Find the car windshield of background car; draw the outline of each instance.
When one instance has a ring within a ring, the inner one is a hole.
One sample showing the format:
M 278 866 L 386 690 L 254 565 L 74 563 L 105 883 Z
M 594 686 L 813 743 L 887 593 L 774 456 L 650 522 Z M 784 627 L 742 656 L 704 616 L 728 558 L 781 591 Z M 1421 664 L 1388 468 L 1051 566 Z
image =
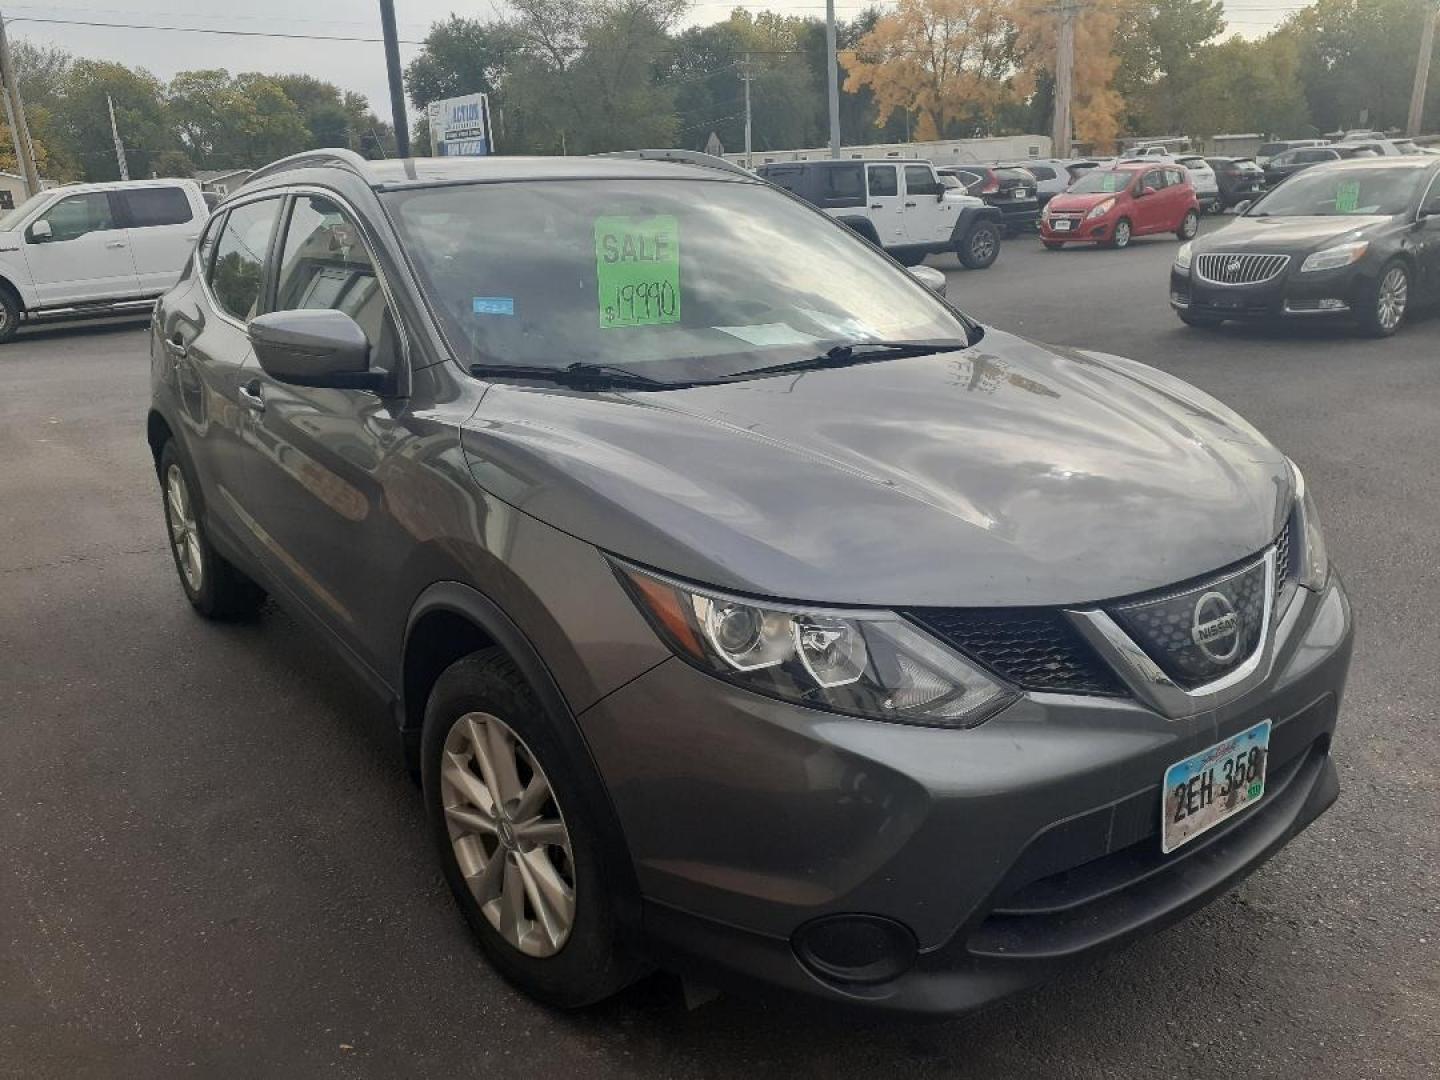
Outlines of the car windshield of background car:
M 1338 168 L 1306 170 L 1291 177 L 1247 212 L 1247 217 L 1306 216 L 1389 216 L 1407 211 L 1417 194 L 1419 186 L 1427 174 L 1423 169 Z

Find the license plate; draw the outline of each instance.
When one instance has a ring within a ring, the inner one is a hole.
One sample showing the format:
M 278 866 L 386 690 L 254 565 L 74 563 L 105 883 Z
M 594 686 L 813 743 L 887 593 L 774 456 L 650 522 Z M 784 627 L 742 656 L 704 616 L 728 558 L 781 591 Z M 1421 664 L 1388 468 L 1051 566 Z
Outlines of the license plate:
M 1030 193 L 1028 189 L 1021 188 L 1014 191 L 1013 196 L 1017 200 L 1030 198 Z
M 1053 231 L 1062 232 L 1070 231 L 1073 224 L 1072 220 L 1064 219 L 1057 219 L 1051 222 Z
M 1234 736 L 1171 765 L 1164 774 L 1162 809 L 1162 852 L 1169 853 L 1260 800 L 1264 796 L 1267 761 L 1272 722 L 1265 720 Z

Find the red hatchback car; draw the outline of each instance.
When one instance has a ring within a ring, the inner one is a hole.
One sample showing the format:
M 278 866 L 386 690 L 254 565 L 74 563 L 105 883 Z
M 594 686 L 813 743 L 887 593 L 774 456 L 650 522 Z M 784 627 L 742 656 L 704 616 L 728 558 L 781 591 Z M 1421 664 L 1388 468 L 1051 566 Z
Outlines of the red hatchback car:
M 1193 238 L 1198 230 L 1200 210 L 1194 188 L 1185 169 L 1179 165 L 1158 163 L 1127 163 L 1108 168 L 1098 168 L 1081 175 L 1068 190 L 1050 200 L 1041 219 L 1041 238 L 1046 248 L 1057 249 L 1067 243 L 1086 242 L 1117 248 L 1127 247 L 1133 237 L 1172 231 L 1184 241 Z

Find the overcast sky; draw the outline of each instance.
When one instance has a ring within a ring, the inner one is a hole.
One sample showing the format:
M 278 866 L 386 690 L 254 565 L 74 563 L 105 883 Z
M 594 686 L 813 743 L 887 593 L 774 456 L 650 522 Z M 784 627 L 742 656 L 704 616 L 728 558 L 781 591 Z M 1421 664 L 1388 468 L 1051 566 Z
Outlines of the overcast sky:
M 276 73 L 304 72 L 366 95 L 378 116 L 390 117 L 382 46 L 366 42 L 288 40 L 266 37 L 70 25 L 49 20 L 147 24 L 232 31 L 377 38 L 380 32 L 377 0 L 60 0 L 56 3 L 2 4 L 11 35 L 56 44 L 79 56 L 112 60 L 147 69 L 165 81 L 181 70 L 209 68 Z M 419 41 L 432 23 L 454 12 L 471 17 L 490 17 L 503 8 L 503 0 L 395 0 L 400 40 Z M 779 10 L 799 15 L 824 15 L 825 0 L 703 0 L 692 4 L 687 23 L 708 23 L 723 19 L 732 7 Z M 1254 37 L 1284 17 L 1285 10 L 1301 6 L 1302 0 L 1226 0 L 1231 31 Z M 836 0 L 840 18 L 852 17 L 874 0 Z M 402 65 L 419 51 L 416 44 L 401 44 Z

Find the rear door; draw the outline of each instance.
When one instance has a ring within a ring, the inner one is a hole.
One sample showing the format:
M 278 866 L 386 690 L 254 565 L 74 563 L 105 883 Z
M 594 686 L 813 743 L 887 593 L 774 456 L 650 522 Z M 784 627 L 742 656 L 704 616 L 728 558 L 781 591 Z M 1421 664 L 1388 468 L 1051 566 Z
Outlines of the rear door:
M 874 226 L 882 246 L 886 248 L 900 246 L 908 242 L 904 221 L 903 199 L 900 194 L 898 166 L 886 164 L 866 165 L 867 203 L 868 215 Z
M 37 217 L 24 231 L 24 252 L 40 306 L 51 307 L 116 299 L 134 299 L 140 291 L 127 231 L 121 224 L 123 209 L 112 192 L 81 192 L 59 199 Z M 49 235 L 36 234 L 36 225 L 44 221 L 49 227 Z
M 958 205 L 940 198 L 944 190 L 931 166 L 922 164 L 908 164 L 903 167 L 905 228 L 908 242 L 913 244 L 942 243 L 949 240 L 958 214 Z
M 1163 169 L 1148 169 L 1136 184 L 1132 224 L 1135 234 L 1153 233 L 1162 227 L 1167 215 L 1165 190 L 1166 182 Z
M 1193 184 L 1185 170 L 1177 166 L 1169 166 L 1164 171 L 1166 185 L 1162 193 L 1167 215 L 1161 226 L 1162 230 L 1177 229 L 1187 213 L 1192 209 L 1196 194 Z
M 201 225 L 186 189 L 178 185 L 156 185 L 124 190 L 118 194 L 127 211 L 128 237 L 141 293 L 159 294 L 173 285 L 192 250 Z

